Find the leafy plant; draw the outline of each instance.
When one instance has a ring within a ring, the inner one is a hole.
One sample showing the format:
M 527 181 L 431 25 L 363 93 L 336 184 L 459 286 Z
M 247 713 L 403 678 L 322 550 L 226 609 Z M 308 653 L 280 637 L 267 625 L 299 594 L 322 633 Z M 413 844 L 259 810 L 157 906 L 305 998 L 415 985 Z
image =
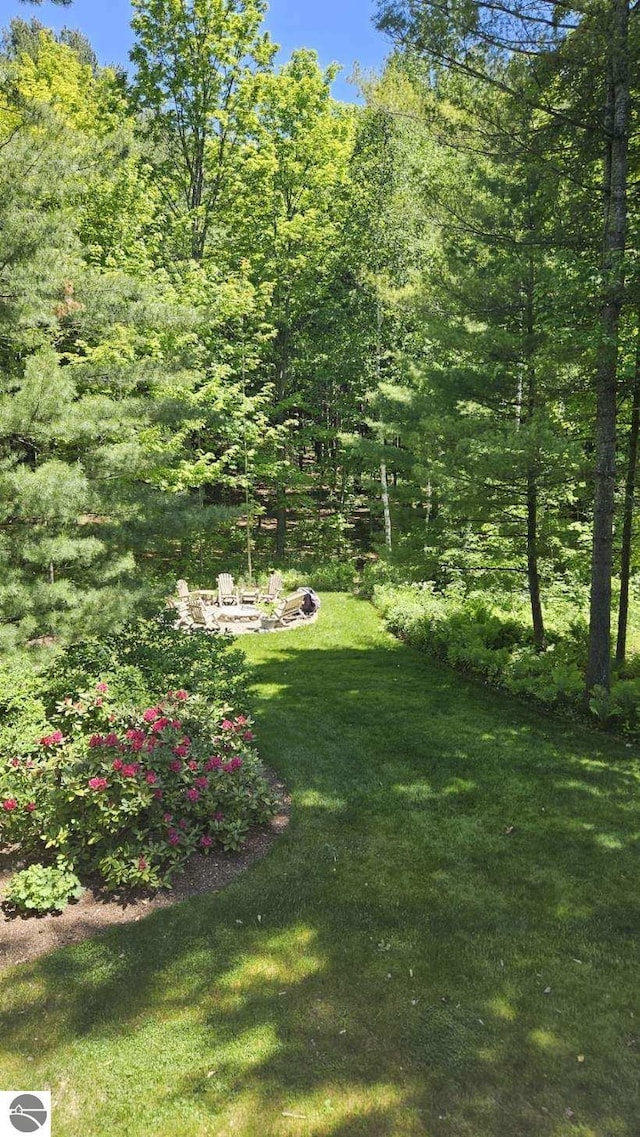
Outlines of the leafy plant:
M 142 885 L 155 888 L 170 883 L 174 873 L 196 849 L 206 854 L 216 845 L 237 850 L 251 824 L 267 820 L 276 805 L 258 759 L 250 720 L 244 715 L 225 717 L 202 696 L 190 697 L 185 690 L 171 691 L 161 700 L 138 712 L 124 710 L 111 700 L 107 682 L 98 683 L 94 691 L 62 700 L 47 730 L 29 752 L 9 759 L 0 773 L 0 841 L 16 843 L 25 851 L 54 850 L 86 872 L 98 873 L 107 888 Z
M 63 910 L 72 899 L 78 899 L 83 892 L 83 888 L 78 878 L 63 858 L 59 858 L 57 865 L 46 865 L 36 863 L 17 873 L 13 876 L 6 893 L 6 899 L 17 911 L 42 913 Z

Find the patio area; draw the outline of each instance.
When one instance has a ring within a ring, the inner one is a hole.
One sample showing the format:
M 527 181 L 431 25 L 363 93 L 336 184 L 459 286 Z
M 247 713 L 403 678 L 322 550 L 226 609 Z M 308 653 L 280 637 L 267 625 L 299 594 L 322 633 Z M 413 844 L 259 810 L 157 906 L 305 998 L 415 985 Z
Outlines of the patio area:
M 184 579 L 177 582 L 177 596 L 169 598 L 169 605 L 177 610 L 178 615 L 176 626 L 185 630 L 238 635 L 284 631 L 314 622 L 318 615 L 320 600 L 312 588 L 303 586 L 288 596 L 280 598 L 283 583 L 279 573 L 273 573 L 262 589 L 254 584 L 244 586 L 235 584 L 230 574 L 220 574 L 217 580 L 218 589 L 191 589 Z

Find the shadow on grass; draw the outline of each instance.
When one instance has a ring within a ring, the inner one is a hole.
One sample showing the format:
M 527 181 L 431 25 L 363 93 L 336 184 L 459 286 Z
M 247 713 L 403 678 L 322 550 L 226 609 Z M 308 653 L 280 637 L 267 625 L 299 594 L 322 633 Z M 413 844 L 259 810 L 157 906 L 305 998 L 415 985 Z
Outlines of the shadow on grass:
M 260 696 L 258 722 L 264 757 L 287 781 L 294 794 L 293 826 L 264 861 L 220 895 L 196 899 L 12 973 L 4 982 L 2 1036 L 9 1074 L 33 1056 L 37 1074 L 57 1087 L 60 1133 L 75 1133 L 77 1099 L 94 1135 L 110 1133 L 127 1117 L 127 1133 L 261 1134 L 387 1135 L 452 1133 L 473 1137 L 562 1135 L 629 1137 L 638 1133 L 637 846 L 640 824 L 637 763 L 624 748 L 465 683 L 383 635 L 370 611 L 352 601 L 345 607 L 359 623 L 343 648 L 332 629 L 292 634 L 286 643 L 250 645 Z

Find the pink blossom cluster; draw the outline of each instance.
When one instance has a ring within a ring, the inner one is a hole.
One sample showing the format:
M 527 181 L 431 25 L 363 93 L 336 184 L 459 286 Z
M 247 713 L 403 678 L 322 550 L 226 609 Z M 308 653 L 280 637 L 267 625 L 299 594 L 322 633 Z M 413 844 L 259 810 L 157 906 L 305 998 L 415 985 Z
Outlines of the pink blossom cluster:
M 61 730 L 57 730 L 48 735 L 41 737 L 40 741 L 40 745 L 44 747 L 49 747 L 61 744 L 66 740 Z
M 249 742 L 254 741 L 255 737 L 254 733 L 250 730 L 243 729 L 248 725 L 249 720 L 243 715 L 239 715 L 233 720 L 226 719 L 221 722 L 221 730 L 229 733 L 240 734 L 245 742 Z

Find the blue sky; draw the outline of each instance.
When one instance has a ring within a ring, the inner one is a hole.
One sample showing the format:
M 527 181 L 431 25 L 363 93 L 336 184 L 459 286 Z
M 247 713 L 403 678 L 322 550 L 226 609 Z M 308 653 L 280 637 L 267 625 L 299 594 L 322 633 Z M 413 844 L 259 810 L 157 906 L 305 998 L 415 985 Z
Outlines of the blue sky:
M 379 67 L 388 51 L 387 41 L 372 27 L 371 20 L 375 7 L 374 0 L 271 0 L 266 26 L 275 42 L 281 44 L 285 59 L 295 47 L 305 46 L 317 50 L 323 66 L 335 60 L 345 67 L 334 88 L 335 97 L 352 101 L 357 97 L 354 88 L 346 82 L 356 60 L 366 69 Z M 16 14 L 25 18 L 34 15 L 45 24 L 58 29 L 65 25 L 79 28 L 90 40 L 102 63 L 126 63 L 131 41 L 130 23 L 131 9 L 129 0 L 75 0 L 71 8 L 60 8 L 47 1 L 39 7 L 32 7 L 17 0 L 0 0 L 0 26 L 5 26 Z

